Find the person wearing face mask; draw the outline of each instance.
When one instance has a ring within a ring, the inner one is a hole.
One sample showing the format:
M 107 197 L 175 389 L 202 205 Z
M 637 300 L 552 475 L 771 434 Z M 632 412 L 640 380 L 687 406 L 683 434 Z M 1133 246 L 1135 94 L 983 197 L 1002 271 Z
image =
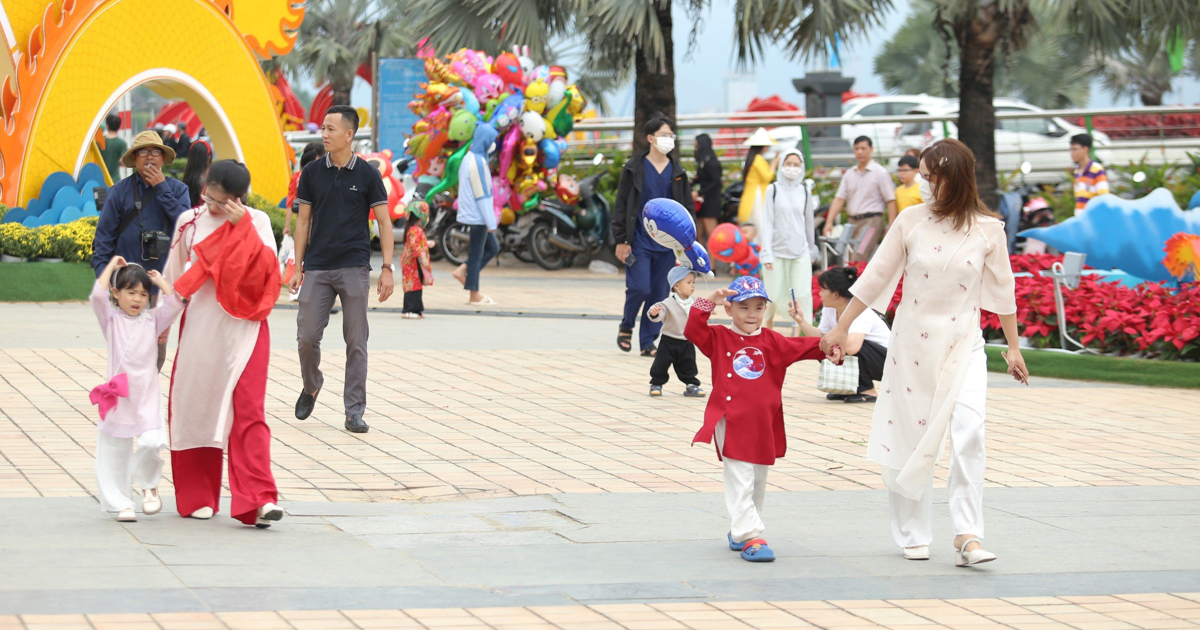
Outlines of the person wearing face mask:
M 776 308 L 775 303 L 788 304 L 793 291 L 799 304 L 799 312 L 808 321 L 812 321 L 812 256 L 816 253 L 814 214 L 817 204 L 816 198 L 804 182 L 805 166 L 802 154 L 797 149 L 789 149 L 783 153 L 778 181 L 769 185 L 765 191 L 759 227 L 760 260 L 767 292 L 772 301 L 769 305 L 767 323 L 772 326 Z
M 1014 280 L 1003 226 L 978 197 L 975 176 L 975 159 L 970 149 L 956 139 L 943 139 L 926 148 L 919 159 L 921 196 L 927 201 L 900 213 L 870 263 L 849 290 L 853 297 L 838 316 L 836 325 L 822 337 L 821 346 L 837 361 L 851 349 L 850 329 L 867 308 L 885 312 L 903 278 L 903 299 L 897 307 L 879 389 L 867 451 L 868 458 L 882 466 L 883 480 L 888 489 L 892 534 L 907 560 L 929 560 L 932 537 L 932 489 L 935 467 L 949 441 L 948 505 L 954 532 L 955 566 L 963 567 L 996 560 L 996 555 L 983 549 L 984 521 L 982 498 L 986 466 L 985 439 L 988 375 L 980 319 L 983 309 L 998 315 L 1009 348 L 1004 355 L 1010 376 L 1027 385 L 1028 372 L 1019 349 Z
M 617 340 L 618 346 L 624 352 L 631 351 L 633 329 L 640 312 L 639 343 L 642 357 L 654 357 L 657 351 L 655 342 L 663 324 L 650 321 L 648 309 L 667 298 L 670 288 L 667 277 L 675 262 L 674 253 L 653 240 L 646 231 L 642 221 L 642 209 L 650 200 L 667 197 L 687 207 L 692 203 L 692 193 L 687 174 L 674 155 L 675 137 L 670 121 L 657 115 L 646 123 L 643 130 L 649 145 L 648 152 L 634 154 L 623 167 L 613 210 L 612 226 L 616 256 L 626 267 L 626 297 Z

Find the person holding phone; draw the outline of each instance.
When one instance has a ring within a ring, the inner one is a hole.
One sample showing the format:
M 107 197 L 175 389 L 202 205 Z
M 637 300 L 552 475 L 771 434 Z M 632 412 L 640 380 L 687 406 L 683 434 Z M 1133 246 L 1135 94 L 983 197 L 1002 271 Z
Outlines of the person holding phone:
M 846 351 L 851 324 L 869 307 L 884 312 L 903 276 L 903 298 L 896 313 L 868 445 L 868 458 L 882 465 L 884 481 L 888 489 L 892 534 L 907 560 L 928 560 L 932 533 L 932 486 L 935 466 L 948 436 L 951 446 L 948 485 L 957 566 L 969 566 L 997 559 L 982 547 L 984 528 L 982 493 L 986 466 L 984 425 L 987 387 L 987 360 L 980 323 L 981 309 L 998 314 L 1008 346 L 1008 373 L 1026 385 L 1028 374 L 1018 343 L 1014 278 L 1002 223 L 991 215 L 977 194 L 974 155 L 958 140 L 944 139 L 925 149 L 919 160 L 922 203 L 900 214 L 866 269 L 850 289 L 854 297 L 839 316 L 837 325 L 822 337 L 821 345 L 837 363 Z

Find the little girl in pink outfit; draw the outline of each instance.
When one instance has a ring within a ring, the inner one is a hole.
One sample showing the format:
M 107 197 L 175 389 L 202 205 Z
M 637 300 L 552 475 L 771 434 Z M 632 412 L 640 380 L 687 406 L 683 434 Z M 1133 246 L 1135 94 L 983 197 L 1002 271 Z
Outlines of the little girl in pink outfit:
M 107 381 L 91 391 L 91 402 L 98 405 L 101 418 L 96 453 L 96 474 L 102 510 L 117 513 L 117 521 L 137 521 L 131 491 L 135 483 L 143 489 L 143 512 L 148 515 L 158 513 L 162 506 L 157 489 L 163 466 L 159 451 L 166 443 L 163 426 L 157 356 L 157 339 L 182 312 L 184 306 L 158 271 L 149 271 L 118 256 L 111 260 L 95 283 L 89 299 L 108 344 Z M 152 284 L 159 288 L 162 296 L 157 307 L 149 308 Z

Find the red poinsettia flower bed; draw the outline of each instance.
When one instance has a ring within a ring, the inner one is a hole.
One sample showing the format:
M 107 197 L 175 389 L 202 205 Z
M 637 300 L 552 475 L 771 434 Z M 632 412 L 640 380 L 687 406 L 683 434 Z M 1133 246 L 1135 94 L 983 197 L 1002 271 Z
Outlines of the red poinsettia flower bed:
M 1098 116 L 1092 118 L 1094 129 L 1105 132 L 1111 138 L 1154 138 L 1165 137 L 1172 138 L 1200 136 L 1200 114 L 1190 113 L 1168 114 Z M 1067 117 L 1066 121 L 1079 126 L 1085 126 L 1083 117 Z
M 1147 283 L 1134 288 L 1085 276 L 1075 290 L 1064 290 L 1064 307 L 1068 334 L 1087 347 L 1105 353 L 1177 360 L 1200 360 L 1200 283 L 1190 283 L 1179 289 L 1172 289 L 1156 283 Z M 1038 347 L 1061 347 L 1059 325 L 1055 302 L 1053 280 L 1038 273 L 1063 257 L 1044 255 L 1011 256 L 1014 272 L 1027 271 L 1034 275 L 1016 278 L 1017 315 L 1020 333 Z M 994 313 L 982 312 L 981 324 L 989 338 L 1001 338 L 1000 319 Z M 890 324 L 902 294 L 902 282 L 893 297 L 885 315 Z M 814 276 L 813 288 L 814 306 L 820 310 L 819 287 Z

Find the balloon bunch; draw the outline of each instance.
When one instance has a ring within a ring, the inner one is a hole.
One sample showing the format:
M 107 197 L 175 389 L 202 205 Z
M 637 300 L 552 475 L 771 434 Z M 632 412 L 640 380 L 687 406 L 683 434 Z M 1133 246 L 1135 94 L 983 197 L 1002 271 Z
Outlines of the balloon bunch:
M 757 252 L 758 248 L 737 226 L 731 223 L 722 223 L 709 235 L 708 246 L 714 259 L 733 265 L 736 273 L 743 276 L 759 276 L 761 264 Z
M 649 201 L 643 208 L 642 221 L 648 235 L 657 243 L 673 251 L 679 263 L 699 273 L 711 275 L 711 264 L 708 253 L 702 245 L 695 240 L 696 234 L 695 224 L 690 213 L 679 203 L 672 199 L 659 198 Z
M 568 83 L 566 70 L 557 66 L 536 66 L 528 56 L 528 48 L 517 47 L 494 58 L 482 52 L 464 48 L 441 59 L 421 40 L 418 55 L 424 62 L 428 83 L 421 83 L 422 93 L 416 94 L 407 107 L 421 118 L 414 126 L 407 150 L 417 161 L 415 177 L 427 176 L 436 159 L 446 161 L 441 180 L 426 193 L 426 198 L 456 187 L 460 165 L 478 125 L 491 125 L 499 135 L 496 158 L 492 166 L 493 200 L 502 224 L 512 223 L 516 215 L 538 206 L 545 191 L 572 188 L 559 180 L 557 166 L 567 146 L 563 137 L 571 131 L 588 103 L 576 86 Z

